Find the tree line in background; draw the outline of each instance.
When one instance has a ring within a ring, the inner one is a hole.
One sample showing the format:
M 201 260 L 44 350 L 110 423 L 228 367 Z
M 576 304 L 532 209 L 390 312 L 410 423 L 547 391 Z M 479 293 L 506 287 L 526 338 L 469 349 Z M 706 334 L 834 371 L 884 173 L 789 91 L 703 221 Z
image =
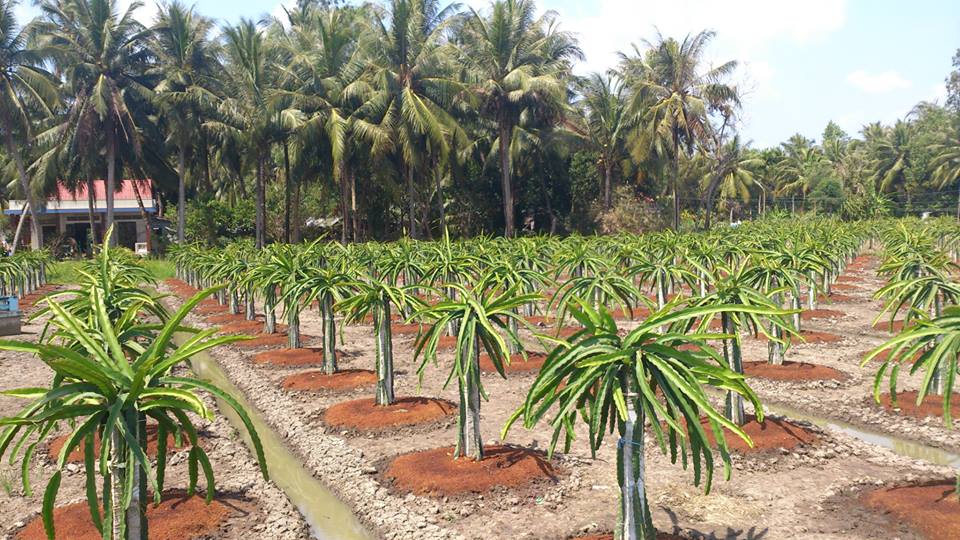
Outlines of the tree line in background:
M 58 181 L 75 192 L 102 178 L 107 182 L 106 227 L 113 222 L 112 196 L 120 178 L 152 178 L 157 197 L 176 221 L 177 238 L 210 242 L 250 235 L 258 246 L 336 232 L 342 241 L 439 236 L 445 228 L 462 235 L 496 232 L 603 232 L 710 224 L 718 212 L 730 221 L 774 210 L 840 213 L 850 219 L 928 211 L 960 214 L 960 194 L 952 191 L 960 173 L 960 74 L 948 74 L 946 104 L 922 103 L 895 125 L 869 124 L 854 138 L 831 121 L 818 142 L 797 134 L 777 147 L 756 150 L 738 134 L 741 98 L 733 77 L 737 62 L 710 65 L 704 58 L 714 33 L 706 31 L 679 39 L 660 35 L 627 48 L 609 72 L 576 77 L 572 67 L 584 58 L 574 35 L 563 30 L 555 12 L 539 12 L 531 0 L 494 0 L 480 12 L 428 0 L 398 0 L 352 6 L 326 0 L 301 0 L 281 16 L 222 25 L 177 0 L 163 4 L 149 28 L 133 18 L 138 2 L 121 13 L 115 0 L 42 0 L 36 20 L 15 21 L 13 0 L 0 0 L 0 180 L 5 198 L 24 198 L 32 209 L 56 189 Z M 91 229 L 98 232 L 91 202 Z M 960 51 L 953 64 L 960 71 Z

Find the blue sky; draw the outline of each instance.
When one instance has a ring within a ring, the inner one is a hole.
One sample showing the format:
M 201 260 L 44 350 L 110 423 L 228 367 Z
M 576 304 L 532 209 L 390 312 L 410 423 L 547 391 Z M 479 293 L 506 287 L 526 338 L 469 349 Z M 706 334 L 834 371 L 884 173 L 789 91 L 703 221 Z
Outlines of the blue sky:
M 950 69 L 951 56 L 960 46 L 960 2 L 953 0 L 681 0 L 539 0 L 541 8 L 559 11 L 563 28 L 577 33 L 588 60 L 576 69 L 581 73 L 605 69 L 616 63 L 616 52 L 655 35 L 655 27 L 665 35 L 678 37 L 707 28 L 718 32 L 707 59 L 713 63 L 734 59 L 742 62 L 735 78 L 745 93 L 741 131 L 757 147 L 777 144 L 796 132 L 817 139 L 830 119 L 855 135 L 865 123 L 878 120 L 888 123 L 906 115 L 919 100 L 943 100 L 945 93 L 943 81 Z M 199 12 L 227 21 L 279 11 L 280 0 L 197 0 Z M 137 16 L 148 22 L 155 8 L 150 0 Z M 463 0 L 464 4 L 482 9 L 487 0 Z M 25 15 L 33 11 L 26 0 L 19 10 Z

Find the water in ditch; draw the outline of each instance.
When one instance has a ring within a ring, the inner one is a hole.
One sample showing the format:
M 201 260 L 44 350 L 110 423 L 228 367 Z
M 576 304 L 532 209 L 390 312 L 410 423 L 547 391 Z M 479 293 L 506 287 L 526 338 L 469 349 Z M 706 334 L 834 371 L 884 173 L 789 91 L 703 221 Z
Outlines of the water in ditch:
M 871 444 L 886 448 L 897 454 L 914 459 L 921 460 L 943 466 L 949 466 L 960 470 L 960 455 L 949 451 L 914 441 L 876 432 L 836 420 L 821 417 L 780 404 L 764 403 L 763 408 L 765 412 L 798 420 L 806 421 L 821 427 L 836 430 Z
M 229 379 L 214 359 L 205 354 L 198 354 L 191 361 L 191 367 L 198 376 L 216 385 L 234 397 L 248 412 L 262 443 L 271 480 L 285 493 L 293 505 L 300 511 L 311 530 L 312 535 L 321 540 L 369 540 L 373 538 L 353 514 L 352 510 L 306 469 L 301 462 L 286 446 L 280 437 L 266 422 L 256 408 L 246 400 L 245 395 Z M 240 434 L 252 453 L 253 449 L 243 424 L 231 407 L 218 402 L 220 412 Z

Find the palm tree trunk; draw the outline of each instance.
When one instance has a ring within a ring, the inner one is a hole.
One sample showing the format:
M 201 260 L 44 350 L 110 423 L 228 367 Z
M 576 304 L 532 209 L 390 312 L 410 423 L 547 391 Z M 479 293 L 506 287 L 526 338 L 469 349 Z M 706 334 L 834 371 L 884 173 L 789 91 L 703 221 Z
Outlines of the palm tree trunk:
M 479 379 L 480 375 L 479 362 L 479 341 L 475 335 L 472 339 L 466 339 L 460 352 L 464 357 L 462 361 L 471 363 L 466 376 L 460 379 L 459 388 L 460 400 L 458 424 L 458 443 L 456 448 L 455 457 L 471 457 L 478 461 L 483 460 L 483 446 L 480 427 L 480 400 Z
M 407 191 L 408 214 L 409 224 L 409 229 L 408 233 L 410 238 L 415 239 L 419 237 L 417 229 L 417 223 L 415 209 L 415 194 L 413 176 L 413 168 L 408 164 L 404 164 L 405 179 Z
M 333 297 L 329 294 L 325 294 L 321 300 L 321 309 L 323 332 L 323 369 L 326 374 L 331 375 L 338 372 L 336 348 L 336 333 L 333 306 Z
M 514 206 L 512 188 L 512 179 L 511 162 L 509 153 L 511 140 L 511 128 L 505 118 L 501 118 L 499 124 L 499 148 L 501 164 L 501 178 L 505 225 L 505 236 L 509 238 L 514 236 Z
M 291 202 L 292 190 L 295 183 L 291 177 L 289 156 L 288 141 L 284 138 L 283 145 L 285 186 L 284 195 L 284 241 L 290 244 L 291 236 L 290 224 L 291 222 Z
M 294 196 L 292 212 L 292 241 L 295 243 L 299 243 L 301 239 L 301 224 L 300 211 L 301 189 L 301 184 L 298 180 L 296 184 L 293 195 Z
M 257 158 L 256 184 L 256 245 L 257 249 L 263 249 L 265 246 L 265 215 L 266 211 L 265 206 L 265 199 L 264 158 L 262 154 Z
M 376 403 L 383 406 L 392 404 L 395 400 L 391 326 L 390 302 L 386 300 L 374 308 L 374 323 L 377 336 L 375 353 L 378 379 L 376 394 Z
M 25 205 L 22 209 L 14 235 L 11 248 L 11 255 L 15 254 L 20 241 L 20 237 L 22 233 L 24 220 L 26 219 L 28 214 L 32 214 L 32 210 L 29 201 L 26 201 Z M 33 215 L 29 218 L 34 221 Z
M 612 167 L 607 158 L 604 158 L 604 207 L 606 211 L 610 211 L 612 204 L 612 196 L 611 192 L 612 188 Z
M 675 128 L 673 136 L 674 154 L 672 162 L 673 168 L 672 190 L 673 202 L 673 229 L 678 232 L 680 228 L 680 205 L 678 196 L 679 174 L 679 162 L 680 160 L 679 137 Z
M 348 168 L 349 176 L 349 185 L 351 205 L 352 233 L 352 242 L 359 242 L 360 237 L 359 228 L 359 220 L 357 211 L 356 190 L 356 176 L 352 168 Z
M 89 246 L 88 254 L 92 256 L 93 250 L 93 244 L 100 244 L 100 236 L 97 230 L 96 213 L 95 185 L 93 179 L 87 179 L 86 183 L 87 187 L 88 203 L 88 216 L 90 227 L 90 238 L 91 246 Z
M 722 325 L 725 333 L 734 335 L 735 337 L 729 340 L 724 340 L 724 355 L 730 369 L 739 374 L 743 374 L 742 356 L 739 339 L 739 333 L 728 313 L 724 312 L 721 316 Z M 725 407 L 725 416 L 738 426 L 746 424 L 746 420 L 743 397 L 735 392 L 728 391 L 726 396 Z
M 21 189 L 24 195 L 26 203 L 30 206 L 32 214 L 30 222 L 31 236 L 31 249 L 36 250 L 41 249 L 40 227 L 37 209 L 37 203 L 34 199 L 29 183 L 29 178 L 21 155 L 16 145 L 9 127 L 4 129 L 4 138 L 8 153 L 13 160 L 15 164 Z M 21 212 L 21 220 L 26 213 Z
M 178 191 L 177 214 L 177 242 L 182 245 L 185 241 L 185 223 L 186 197 L 185 190 L 186 162 L 186 149 L 184 144 L 181 144 L 179 149 L 178 162 Z
M 435 186 L 438 203 L 438 207 L 440 223 L 440 228 L 441 232 L 446 231 L 446 221 L 444 200 L 444 196 L 442 186 L 442 179 L 441 168 L 439 162 L 435 167 L 434 175 L 435 177 Z
M 618 518 L 618 538 L 625 540 L 656 540 L 656 531 L 652 522 L 652 517 L 646 497 L 645 486 L 644 428 L 645 420 L 644 410 L 637 403 L 637 393 L 630 392 L 626 394 L 627 417 L 622 428 L 617 454 L 618 483 L 621 491 Z
M 348 175 L 346 171 L 347 165 L 342 158 L 338 166 L 338 170 L 340 194 L 341 220 L 341 244 L 346 244 L 350 235 L 349 229 L 351 224 L 349 211 L 348 180 Z
M 114 224 L 114 197 L 116 185 L 116 148 L 115 133 L 113 133 L 112 122 L 108 121 L 107 124 L 107 180 L 105 188 L 106 207 L 106 226 L 107 230 L 111 230 Z M 117 234 L 110 234 L 109 244 L 114 247 L 117 243 Z

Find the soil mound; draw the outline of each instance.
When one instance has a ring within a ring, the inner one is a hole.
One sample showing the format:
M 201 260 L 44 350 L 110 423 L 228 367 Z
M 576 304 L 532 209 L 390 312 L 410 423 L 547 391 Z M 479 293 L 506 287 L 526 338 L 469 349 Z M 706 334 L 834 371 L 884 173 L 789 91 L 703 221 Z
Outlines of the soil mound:
M 890 349 L 886 349 L 876 356 L 872 361 L 879 362 L 884 362 L 889 358 L 891 351 Z M 904 363 L 911 364 L 917 360 L 922 354 L 922 352 L 918 352 L 911 358 L 905 362 L 903 358 L 899 359 L 900 363 Z M 866 350 L 861 355 L 861 360 L 866 358 L 867 356 L 873 350 Z
M 803 338 L 806 344 L 826 344 L 839 342 L 843 339 L 842 336 L 825 332 L 814 331 L 810 330 L 801 330 L 800 334 Z
M 571 540 L 614 540 L 614 534 L 599 534 L 597 535 L 580 536 L 572 538 Z M 686 540 L 685 537 L 677 535 L 676 534 L 657 531 L 656 536 L 656 540 Z
M 898 333 L 903 330 L 905 322 L 904 320 L 895 320 L 891 322 L 889 319 L 879 321 L 872 326 L 874 330 L 885 332 L 894 333 Z
M 425 333 L 429 330 L 429 326 L 416 323 L 407 324 L 391 324 L 391 331 L 392 335 L 411 335 L 415 336 L 422 332 Z
M 400 455 L 391 462 L 384 474 L 386 478 L 392 481 L 394 488 L 404 492 L 412 492 L 419 495 L 450 496 L 472 493 L 483 493 L 495 487 L 518 488 L 539 480 L 557 480 L 555 469 L 541 452 L 520 447 L 496 445 L 485 447 L 485 457 L 480 462 L 469 458 L 453 459 L 454 448 L 448 447 L 416 452 Z
M 955 492 L 955 481 L 947 480 L 921 484 L 877 489 L 866 492 L 860 496 L 861 502 L 869 508 L 892 514 L 899 520 L 908 524 L 921 533 L 923 537 L 932 540 L 952 540 L 960 537 L 960 503 Z
M 507 373 L 525 373 L 538 372 L 543 365 L 547 357 L 545 353 L 531 352 L 527 352 L 526 361 L 521 354 L 511 354 L 509 365 L 504 365 L 504 371 Z M 488 354 L 481 354 L 479 360 L 480 371 L 492 373 L 498 373 Z
M 641 320 L 646 318 L 651 314 L 650 310 L 645 307 L 640 306 L 633 308 L 632 313 L 624 310 L 621 307 L 609 313 L 613 318 L 621 320 Z
M 533 325 L 546 326 L 552 326 L 556 322 L 556 318 L 551 316 L 535 315 L 537 316 L 531 316 L 526 318 L 527 322 Z
M 219 495 L 208 506 L 202 496 L 187 497 L 183 492 L 172 492 L 164 494 L 161 505 L 154 506 L 151 501 L 147 506 L 150 540 L 180 540 L 215 537 L 221 525 L 232 516 L 250 513 L 253 509 L 253 503 L 235 496 Z M 86 501 L 59 507 L 54 509 L 54 521 L 57 540 L 100 540 L 101 536 L 93 524 Z M 47 540 L 40 515 L 34 518 L 14 537 L 18 540 Z
M 203 316 L 206 315 L 227 314 L 229 310 L 228 306 L 214 303 L 215 304 L 203 304 L 199 305 L 193 309 L 193 313 Z
M 158 450 L 158 427 L 154 424 L 148 424 L 146 429 L 147 433 L 147 455 L 152 458 L 156 457 Z M 59 458 L 59 454 L 69 438 L 69 434 L 65 434 L 51 440 L 47 448 L 50 459 L 54 461 Z M 172 434 L 168 434 L 167 439 L 167 445 L 168 453 L 176 449 L 181 449 L 189 446 L 189 442 L 185 433 L 182 438 L 182 445 L 178 447 L 175 443 L 175 438 Z M 70 463 L 82 463 L 84 456 L 82 445 L 73 450 L 68 456 L 67 461 Z M 98 459 L 100 455 L 100 436 L 95 434 L 94 451 L 95 459 Z M 198 439 L 202 437 L 198 433 Z
M 854 285 L 847 283 L 836 283 L 831 286 L 831 290 L 842 292 L 854 292 L 863 291 L 862 287 Z
M 233 346 L 244 349 L 252 349 L 285 345 L 288 343 L 288 337 L 285 331 L 272 334 L 260 334 L 252 339 L 235 342 Z M 301 334 L 301 341 L 305 343 L 313 338 L 307 335 Z
M 210 324 L 224 324 L 239 323 L 247 321 L 247 320 L 244 314 L 238 314 L 224 313 L 222 314 L 217 314 L 206 317 L 205 321 Z
M 261 334 L 264 329 L 264 322 L 259 320 L 248 320 L 242 319 L 242 320 L 224 325 L 219 328 L 219 333 L 224 335 L 239 334 Z
M 295 374 L 285 378 L 281 384 L 284 389 L 295 391 L 350 390 L 376 384 L 377 377 L 375 372 L 367 370 L 343 370 L 330 376 L 320 371 L 312 371 Z
M 257 364 L 264 364 L 283 367 L 297 367 L 318 366 L 323 364 L 323 350 L 320 348 L 301 348 L 295 349 L 285 348 L 283 349 L 266 351 L 259 353 L 253 357 L 253 362 Z
M 326 424 L 334 427 L 361 430 L 365 431 L 432 423 L 452 415 L 457 407 L 447 400 L 417 397 L 403 397 L 388 406 L 378 406 L 374 398 L 369 398 L 347 401 L 331 406 L 323 413 L 323 420 Z
M 801 320 L 827 319 L 839 319 L 845 317 L 846 313 L 841 311 L 828 309 L 814 309 L 812 310 L 804 310 L 801 314 Z
M 757 422 L 754 416 L 748 414 L 747 423 L 740 427 L 750 438 L 755 446 L 749 447 L 745 441 L 731 432 L 724 430 L 725 441 L 730 449 L 742 453 L 757 453 L 782 448 L 789 450 L 798 446 L 813 443 L 818 439 L 816 433 L 784 419 L 765 418 L 763 423 Z M 707 428 L 706 433 L 712 445 L 716 443 L 712 430 Z M 707 421 L 703 420 L 704 428 L 708 426 Z
M 943 418 L 943 396 L 928 394 L 918 407 L 917 403 L 918 391 L 899 391 L 896 396 L 896 410 L 894 407 L 889 392 L 880 396 L 881 401 L 880 405 L 884 408 L 905 415 L 920 419 L 930 417 Z M 960 394 L 955 393 L 951 399 L 951 415 L 956 419 L 960 419 Z
M 836 369 L 830 367 L 802 362 L 785 361 L 783 365 L 774 365 L 767 362 L 751 361 L 753 362 L 744 362 L 743 367 L 744 371 L 747 376 L 787 382 L 823 380 L 843 380 L 847 378 L 846 374 Z
M 838 293 L 834 293 L 829 295 L 821 294 L 818 295 L 818 302 L 829 304 L 840 303 L 844 303 L 857 302 L 858 299 L 849 295 L 842 294 Z

